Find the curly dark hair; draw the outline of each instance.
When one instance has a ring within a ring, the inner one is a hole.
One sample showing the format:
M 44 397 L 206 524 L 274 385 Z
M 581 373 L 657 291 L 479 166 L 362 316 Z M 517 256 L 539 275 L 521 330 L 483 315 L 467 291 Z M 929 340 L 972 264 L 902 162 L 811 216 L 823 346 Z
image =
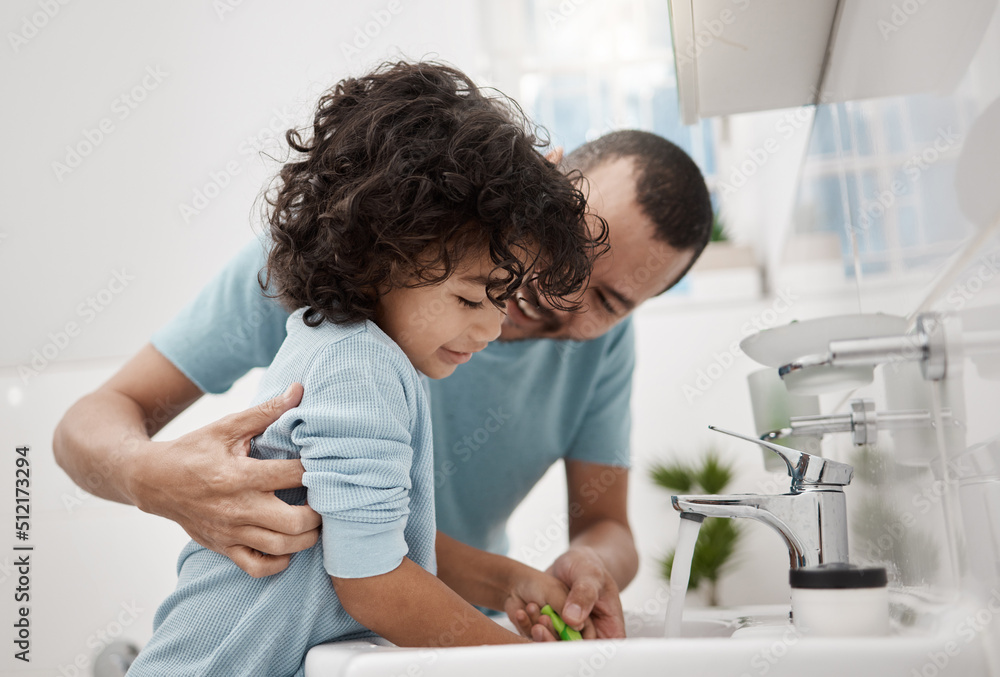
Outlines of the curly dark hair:
M 585 288 L 595 257 L 607 249 L 607 223 L 587 211 L 585 199 L 574 183 L 578 176 L 566 176 L 537 152 L 542 144 L 516 103 L 501 95 L 489 96 L 460 71 L 440 63 L 385 63 L 366 76 L 344 79 L 320 98 L 308 140 L 295 128 L 285 133 L 289 147 L 300 155 L 284 165 L 264 199 L 272 244 L 262 285 L 290 308 L 308 307 L 303 319 L 308 326 L 374 319 L 378 297 L 394 287 L 436 284 L 451 275 L 462 257 L 471 251 L 487 252 L 501 274 L 487 291 L 491 300 L 499 306 L 527 281 L 534 278 L 545 297 L 557 307 L 573 309 L 576 305 L 567 299 Z

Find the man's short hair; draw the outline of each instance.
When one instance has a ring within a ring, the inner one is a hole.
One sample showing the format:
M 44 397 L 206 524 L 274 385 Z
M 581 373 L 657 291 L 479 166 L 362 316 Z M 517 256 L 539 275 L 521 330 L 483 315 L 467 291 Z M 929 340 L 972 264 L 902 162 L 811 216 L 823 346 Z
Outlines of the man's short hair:
M 633 159 L 636 176 L 636 200 L 643 212 L 654 223 L 654 237 L 679 251 L 692 251 L 694 255 L 690 264 L 677 279 L 686 274 L 710 240 L 713 218 L 713 210 L 709 193 L 702 174 L 697 165 L 681 148 L 664 138 L 652 133 L 636 130 L 622 130 L 609 133 L 574 150 L 563 160 L 567 168 L 578 170 L 584 174 L 601 164 L 620 158 Z

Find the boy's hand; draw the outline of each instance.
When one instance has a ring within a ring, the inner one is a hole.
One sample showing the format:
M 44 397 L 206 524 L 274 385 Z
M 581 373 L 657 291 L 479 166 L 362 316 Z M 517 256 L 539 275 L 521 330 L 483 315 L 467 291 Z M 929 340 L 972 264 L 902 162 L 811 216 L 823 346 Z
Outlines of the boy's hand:
M 569 590 L 562 582 L 550 574 L 541 572 L 526 565 L 521 565 L 517 570 L 511 581 L 511 586 L 503 605 L 504 609 L 511 621 L 521 634 L 536 641 L 557 641 L 557 636 L 549 618 L 540 613 L 540 608 L 549 603 L 561 616 Z M 599 637 L 594 625 L 588 618 L 576 628 L 580 630 L 584 639 L 593 639 Z
M 229 558 L 251 576 L 260 577 L 280 572 L 288 566 L 291 554 L 310 547 L 318 541 L 320 518 L 309 506 L 291 506 L 275 496 L 273 491 L 300 486 L 303 470 L 299 460 L 261 460 L 248 458 L 251 438 L 261 433 L 285 412 L 297 406 L 302 396 L 302 385 L 294 384 L 283 395 L 255 407 L 230 416 L 169 442 L 146 442 L 150 447 L 132 474 L 130 492 L 139 509 L 176 521 L 198 543 Z

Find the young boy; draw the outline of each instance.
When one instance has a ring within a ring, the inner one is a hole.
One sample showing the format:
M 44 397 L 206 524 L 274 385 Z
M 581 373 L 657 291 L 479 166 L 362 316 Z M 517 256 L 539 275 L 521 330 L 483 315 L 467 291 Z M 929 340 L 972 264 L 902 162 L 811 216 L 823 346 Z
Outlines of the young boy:
M 131 668 L 129 675 L 302 675 L 304 655 L 314 644 L 376 633 L 399 645 L 471 644 L 524 642 L 477 612 L 433 575 L 435 530 L 429 406 L 421 375 L 443 379 L 499 335 L 503 304 L 529 279 L 555 305 L 584 288 L 594 256 L 605 247 L 606 227 L 599 219 L 598 238 L 589 236 L 583 195 L 535 150 L 535 140 L 500 101 L 486 97 L 460 72 L 440 65 L 398 63 L 341 83 L 321 98 L 309 140 L 292 131 L 286 137 L 298 157 L 281 168 L 277 189 L 267 196 L 270 242 L 264 288 L 293 309 L 286 339 L 260 385 L 257 402 L 267 401 L 299 381 L 305 387 L 302 402 L 253 441 L 253 455 L 264 458 L 302 458 L 304 488 L 279 492 L 288 503 L 307 503 L 323 516 L 322 543 L 292 556 L 287 570 L 267 578 L 252 579 L 228 559 L 191 541 L 180 555 L 178 588 L 156 612 L 153 637 Z M 562 608 L 566 589 L 550 584 L 533 601 Z

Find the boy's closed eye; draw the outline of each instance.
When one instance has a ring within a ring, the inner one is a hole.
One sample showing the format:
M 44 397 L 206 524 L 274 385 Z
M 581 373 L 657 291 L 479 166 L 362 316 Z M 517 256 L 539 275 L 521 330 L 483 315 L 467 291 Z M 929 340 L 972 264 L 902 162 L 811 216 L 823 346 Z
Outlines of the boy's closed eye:
M 487 275 L 476 273 L 473 273 L 456 277 L 459 286 L 455 291 L 455 297 L 462 306 L 471 309 L 482 309 L 489 303 L 506 315 L 506 308 L 505 303 L 498 301 L 490 295 L 490 289 L 496 286 L 496 280 L 492 279 Z
M 461 296 L 456 296 L 460 303 L 465 306 L 469 308 L 476 309 L 483 307 L 485 301 L 485 297 L 478 301 L 473 301 L 468 299 Z

